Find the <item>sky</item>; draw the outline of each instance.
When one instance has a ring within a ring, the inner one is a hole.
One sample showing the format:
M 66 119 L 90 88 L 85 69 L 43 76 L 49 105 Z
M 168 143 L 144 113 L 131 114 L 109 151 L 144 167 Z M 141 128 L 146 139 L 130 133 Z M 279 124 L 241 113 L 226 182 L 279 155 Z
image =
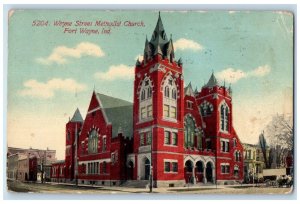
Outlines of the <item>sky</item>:
M 78 107 L 85 118 L 86 113 L 93 90 L 108 95 L 130 101 L 133 99 L 133 69 L 137 58 L 141 58 L 143 52 L 146 35 L 150 39 L 158 18 L 158 11 L 102 11 L 80 10 L 19 10 L 10 12 L 9 20 L 8 51 L 8 98 L 7 138 L 8 146 L 28 148 L 48 148 L 57 150 L 57 159 L 64 159 L 65 137 L 65 125 Z M 230 84 L 233 91 L 233 121 L 235 129 L 242 142 L 251 143 L 257 143 L 259 134 L 275 114 L 291 114 L 293 110 L 293 15 L 287 12 L 237 11 L 161 11 L 161 16 L 168 39 L 172 35 L 176 59 L 182 58 L 185 84 L 192 83 L 193 88 L 201 88 L 208 80 L 213 71 L 220 83 Z M 95 34 L 80 34 L 80 28 L 100 31 Z M 119 21 L 121 26 L 95 26 L 96 21 L 118 25 Z M 92 26 L 76 26 L 76 21 L 87 22 L 92 22 Z M 72 22 L 59 26 L 55 26 L 54 21 Z M 130 26 L 123 25 L 129 21 L 136 26 Z M 102 35 L 102 29 L 107 30 Z M 41 25 L 48 22 L 47 26 Z

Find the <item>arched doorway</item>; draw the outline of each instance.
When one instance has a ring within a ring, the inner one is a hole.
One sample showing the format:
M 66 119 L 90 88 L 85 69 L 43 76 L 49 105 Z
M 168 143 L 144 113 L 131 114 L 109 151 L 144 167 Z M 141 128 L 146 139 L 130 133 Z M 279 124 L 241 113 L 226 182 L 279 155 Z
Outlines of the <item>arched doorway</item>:
M 202 161 L 197 161 L 196 164 L 196 173 L 195 177 L 196 175 L 196 180 L 197 182 L 201 182 L 203 181 L 203 177 L 204 165 Z
M 189 160 L 185 162 L 185 177 L 186 183 L 193 183 L 193 176 L 194 178 L 193 173 L 193 165 L 192 161 Z
M 213 171 L 212 164 L 211 162 L 208 162 L 206 166 L 206 176 L 207 182 L 213 182 L 213 174 L 212 169 Z
M 133 178 L 133 171 L 134 165 L 132 161 L 129 161 L 127 167 L 127 178 L 128 180 L 132 180 Z
M 144 179 L 145 180 L 149 180 L 150 172 L 150 162 L 148 158 L 146 158 L 144 164 L 144 170 L 145 168 L 144 176 L 145 174 Z

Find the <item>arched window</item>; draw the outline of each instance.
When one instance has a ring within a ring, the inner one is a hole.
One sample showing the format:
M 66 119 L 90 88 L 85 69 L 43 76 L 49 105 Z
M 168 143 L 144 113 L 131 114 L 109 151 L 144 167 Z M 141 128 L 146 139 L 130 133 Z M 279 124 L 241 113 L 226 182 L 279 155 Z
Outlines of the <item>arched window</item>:
M 168 98 L 169 98 L 169 86 L 166 86 L 164 92 L 164 96 Z
M 150 77 L 146 77 L 141 83 L 140 99 L 139 110 L 139 116 L 140 120 L 147 120 L 152 118 L 152 89 L 151 82 L 149 78 Z
M 147 88 L 147 98 L 151 98 L 152 96 L 152 90 L 150 86 Z
M 97 132 L 94 128 L 89 134 L 88 139 L 88 152 L 91 153 L 97 153 L 98 151 L 98 139 Z
M 172 99 L 176 100 L 177 98 L 176 89 L 172 89 Z
M 171 120 L 169 121 L 176 122 L 177 120 L 177 91 L 176 82 L 175 80 L 170 73 L 169 73 L 163 82 L 162 86 L 163 94 L 164 94 L 163 101 L 163 115 L 164 119 Z
M 229 108 L 226 103 L 224 103 L 221 105 L 220 112 L 220 121 L 221 121 L 220 125 L 221 131 L 225 131 L 228 132 L 229 130 Z
M 145 90 L 142 90 L 141 99 L 141 100 L 145 100 Z
M 195 124 L 193 118 L 188 116 L 188 117 L 185 118 L 185 127 L 184 125 L 185 136 L 184 141 L 185 147 L 193 147 L 194 143 L 195 128 Z

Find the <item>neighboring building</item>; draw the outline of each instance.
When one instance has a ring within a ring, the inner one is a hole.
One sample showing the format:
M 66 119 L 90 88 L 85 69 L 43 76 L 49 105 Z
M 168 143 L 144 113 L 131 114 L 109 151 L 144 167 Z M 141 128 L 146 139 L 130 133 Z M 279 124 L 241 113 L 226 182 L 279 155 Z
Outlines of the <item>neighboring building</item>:
M 134 93 L 133 104 L 123 100 L 93 92 L 85 120 L 83 120 L 77 108 L 72 118 L 66 125 L 66 156 L 64 161 L 52 165 L 52 181 L 78 182 L 82 184 L 113 185 L 119 185 L 128 180 L 146 184 L 152 174 L 154 186 L 182 186 L 188 183 L 212 183 L 227 184 L 243 181 L 243 147 L 233 127 L 232 114 L 232 105 L 231 88 L 220 85 L 216 79 L 213 72 L 208 82 L 198 91 L 193 89 L 191 83 L 184 88 L 183 66 L 181 58 L 176 61 L 172 39 L 168 40 L 160 16 L 159 17 L 150 42 L 146 39 L 144 51 L 144 59 L 136 62 L 134 84 Z
M 67 181 L 66 168 L 65 164 L 65 160 L 60 160 L 56 161 L 56 162 L 52 164 L 51 173 L 51 181 L 56 182 L 65 182 Z
M 26 181 L 25 177 L 27 174 L 27 180 L 34 181 L 38 180 L 37 179 L 37 174 L 41 174 L 40 173 L 43 167 L 45 175 L 45 177 L 46 181 L 50 181 L 51 165 L 52 163 L 56 161 L 56 150 L 52 150 L 46 149 L 47 150 L 29 148 L 29 149 L 22 148 L 8 147 L 7 156 L 8 163 L 7 172 L 8 172 L 12 173 L 10 168 L 9 165 L 14 165 L 11 163 L 14 163 L 16 159 L 15 157 L 18 157 L 22 167 L 21 170 L 18 175 L 20 176 L 20 173 L 22 173 L 22 179 L 17 179 L 19 180 Z M 23 157 L 27 157 L 31 160 L 30 164 L 28 159 L 27 163 L 26 172 L 24 166 L 26 162 L 25 162 Z M 29 167 L 33 171 L 29 172 Z M 19 156 L 12 156 L 14 155 L 18 155 Z M 34 165 L 36 166 L 31 166 Z
M 17 178 L 18 166 L 19 154 L 12 154 L 7 157 L 7 179 L 14 180 L 18 179 Z
M 267 168 L 266 167 L 264 157 L 262 150 L 258 145 L 243 143 L 244 151 L 244 180 L 247 182 L 253 181 L 253 177 L 256 181 L 258 178 L 258 180 L 263 178 L 263 169 Z M 266 154 L 266 158 L 269 158 L 269 148 L 267 148 Z M 254 172 L 254 176 L 253 174 Z

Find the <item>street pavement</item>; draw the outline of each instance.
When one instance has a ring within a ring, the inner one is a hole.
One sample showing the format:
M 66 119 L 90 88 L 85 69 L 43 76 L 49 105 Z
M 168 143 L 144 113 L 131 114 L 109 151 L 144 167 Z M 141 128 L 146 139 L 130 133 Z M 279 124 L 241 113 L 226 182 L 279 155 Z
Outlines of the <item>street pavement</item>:
M 16 181 L 13 182 L 9 181 L 8 184 L 8 191 L 23 192 L 46 193 L 54 194 L 56 193 L 75 194 L 135 194 L 149 194 L 149 188 L 134 188 L 114 186 L 113 187 L 107 186 L 100 186 L 82 185 L 76 186 L 72 184 L 58 183 L 47 183 L 43 184 L 37 183 L 23 183 Z M 292 192 L 293 188 L 284 188 L 267 187 L 263 185 L 258 186 L 254 185 L 232 185 L 228 186 L 220 185 L 205 185 L 200 185 L 182 187 L 162 188 L 153 188 L 153 194 L 218 194 L 231 194 L 235 195 L 240 194 L 288 194 Z

